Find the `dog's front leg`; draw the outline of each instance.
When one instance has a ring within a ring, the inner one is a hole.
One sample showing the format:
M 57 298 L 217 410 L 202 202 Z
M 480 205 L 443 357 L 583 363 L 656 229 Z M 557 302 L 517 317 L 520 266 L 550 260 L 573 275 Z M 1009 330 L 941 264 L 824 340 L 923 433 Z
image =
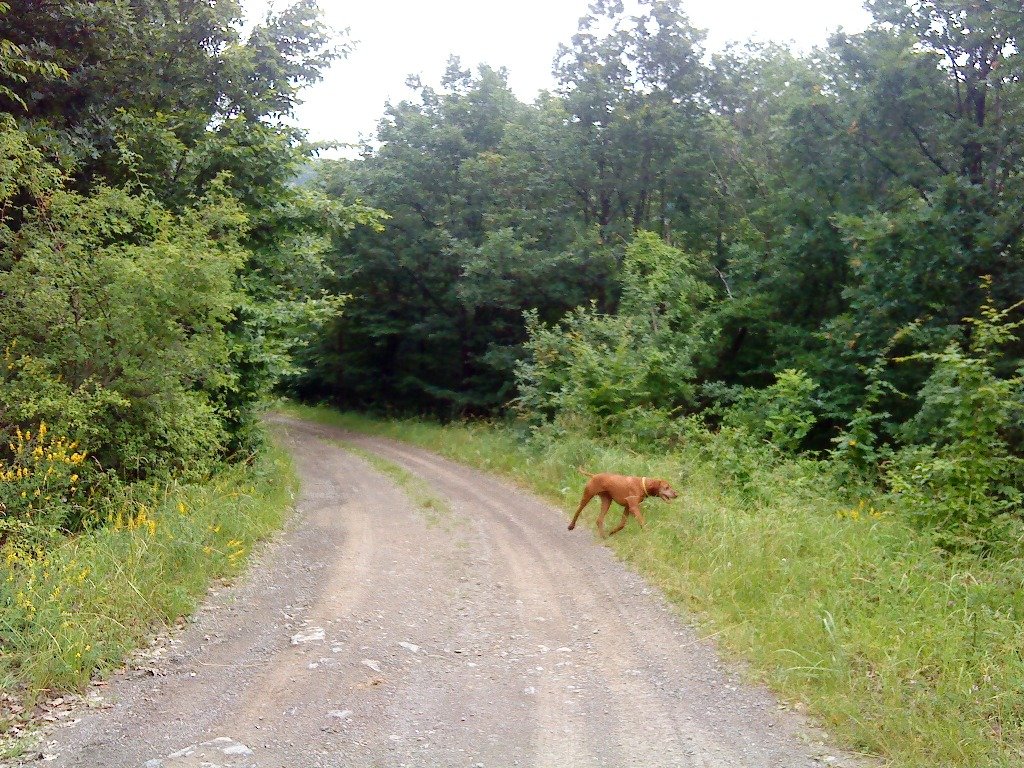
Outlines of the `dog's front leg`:
M 601 499 L 602 503 L 602 507 L 597 519 L 597 528 L 601 537 L 606 539 L 607 535 L 604 529 L 604 520 L 610 508 L 612 501 L 610 496 L 602 494 Z
M 616 534 L 624 528 L 627 522 L 630 512 L 629 506 L 623 508 L 622 516 L 619 522 L 614 529 L 609 532 L 609 536 Z

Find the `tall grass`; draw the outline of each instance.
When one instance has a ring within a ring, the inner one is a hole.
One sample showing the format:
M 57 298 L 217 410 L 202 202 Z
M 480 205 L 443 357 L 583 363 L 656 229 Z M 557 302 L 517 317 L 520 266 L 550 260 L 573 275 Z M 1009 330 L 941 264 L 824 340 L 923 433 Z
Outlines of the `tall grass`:
M 103 524 L 65 539 L 61 545 L 44 552 L 7 551 L 0 562 L 0 681 L 5 691 L 13 691 L 30 701 L 48 690 L 78 690 L 94 675 L 117 667 L 129 652 L 150 638 L 156 629 L 190 613 L 212 579 L 236 575 L 254 546 L 280 526 L 297 484 L 288 456 L 278 449 L 270 449 L 251 465 L 239 465 L 223 471 L 206 484 L 170 485 L 161 489 L 140 489 L 122 499 Z
M 973 556 L 944 556 L 928 539 L 887 510 L 881 500 L 847 491 L 827 464 L 805 460 L 781 461 L 758 449 L 724 444 L 716 437 L 690 441 L 668 454 L 606 444 L 568 435 L 555 439 L 534 439 L 506 427 L 475 424 L 441 426 L 420 420 L 381 422 L 350 414 L 295 407 L 292 414 L 354 430 L 399 438 L 471 465 L 503 474 L 542 494 L 569 513 L 575 508 L 582 483 L 575 466 L 670 478 L 681 494 L 672 505 L 647 502 L 645 531 L 632 523 L 609 544 L 675 601 L 689 609 L 704 633 L 714 633 L 725 652 L 750 662 L 751 675 L 768 683 L 787 700 L 803 702 L 846 747 L 880 756 L 893 767 L 945 766 L 1005 768 L 1024 765 L 1024 569 L 1019 562 L 994 563 Z

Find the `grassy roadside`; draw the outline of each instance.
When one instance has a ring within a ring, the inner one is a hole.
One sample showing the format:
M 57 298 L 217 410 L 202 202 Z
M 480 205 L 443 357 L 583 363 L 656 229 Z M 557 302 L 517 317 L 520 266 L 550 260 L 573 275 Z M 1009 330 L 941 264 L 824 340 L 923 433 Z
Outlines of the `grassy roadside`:
M 270 448 L 250 466 L 235 466 L 199 485 L 174 485 L 147 494 L 145 499 L 126 498 L 105 526 L 65 539 L 59 547 L 31 556 L 9 552 L 0 565 L 0 687 L 14 697 L 0 713 L 0 734 L 20 720 L 16 713 L 48 691 L 78 691 L 94 676 L 118 667 L 129 652 L 143 644 L 156 629 L 192 612 L 211 580 L 236 575 L 254 546 L 280 527 L 298 484 L 289 457 L 279 448 Z
M 945 558 L 926 539 L 886 511 L 880 500 L 845 496 L 823 465 L 808 461 L 777 463 L 738 459 L 728 446 L 705 444 L 684 447 L 670 455 L 651 455 L 570 436 L 554 441 L 532 442 L 508 429 L 478 424 L 441 426 L 420 420 L 384 422 L 328 410 L 292 406 L 286 410 L 299 417 L 414 443 L 456 460 L 512 478 L 571 513 L 583 482 L 574 470 L 577 465 L 671 478 L 682 496 L 672 505 L 647 502 L 648 528 L 642 532 L 632 522 L 610 545 L 674 600 L 694 612 L 703 632 L 713 633 L 726 653 L 750 661 L 751 675 L 766 682 L 788 700 L 802 702 L 847 747 L 880 756 L 894 768 L 949 766 L 1003 768 L 1022 765 L 1024 750 L 1024 625 L 1024 569 L 1019 562 L 998 564 L 967 557 Z M 596 510 L 583 516 L 590 530 Z

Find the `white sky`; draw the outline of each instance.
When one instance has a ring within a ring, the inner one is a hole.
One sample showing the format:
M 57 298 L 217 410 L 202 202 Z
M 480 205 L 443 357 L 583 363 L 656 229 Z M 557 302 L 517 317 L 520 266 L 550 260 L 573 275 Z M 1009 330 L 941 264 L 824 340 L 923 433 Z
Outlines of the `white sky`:
M 398 101 L 410 95 L 404 84 L 408 74 L 419 74 L 426 83 L 437 84 L 450 54 L 460 55 L 464 67 L 483 63 L 508 69 L 510 86 L 520 99 L 530 103 L 540 89 L 552 89 L 551 65 L 559 42 L 568 44 L 589 4 L 588 0 L 506 0 L 319 0 L 328 24 L 339 29 L 347 27 L 358 46 L 349 58 L 336 62 L 320 84 L 304 93 L 304 103 L 297 111 L 297 123 L 310 132 L 311 139 L 357 142 L 361 136 L 372 136 L 387 100 Z M 728 42 L 751 39 L 791 42 L 802 51 L 825 42 L 828 35 L 841 26 L 850 33 L 863 30 L 871 19 L 858 0 L 690 0 L 684 5 L 695 26 L 708 30 L 707 47 L 715 51 Z M 250 19 L 263 16 L 268 6 L 284 7 L 288 0 L 242 0 Z

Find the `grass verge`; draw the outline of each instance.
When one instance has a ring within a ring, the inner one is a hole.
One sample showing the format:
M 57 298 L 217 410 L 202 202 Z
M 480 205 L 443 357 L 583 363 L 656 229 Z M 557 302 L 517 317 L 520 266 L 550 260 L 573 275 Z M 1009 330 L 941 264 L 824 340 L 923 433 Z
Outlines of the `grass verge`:
M 61 545 L 46 552 L 27 553 L 7 552 L 0 565 L 0 681 L 9 706 L 0 720 L 0 734 L 25 717 L 19 712 L 48 691 L 80 691 L 92 677 L 118 667 L 129 652 L 145 643 L 157 629 L 191 613 L 212 579 L 233 577 L 255 545 L 280 527 L 298 484 L 289 457 L 279 448 L 269 448 L 252 465 L 231 467 L 204 484 L 169 486 L 159 491 L 147 490 L 143 498 L 125 498 L 107 524 L 65 539 Z
M 697 441 L 671 453 L 655 455 L 568 435 L 556 440 L 531 440 L 507 428 L 482 424 L 439 425 L 422 420 L 382 421 L 328 410 L 289 406 L 292 415 L 356 431 L 391 437 L 425 447 L 462 463 L 502 474 L 550 499 L 569 514 L 575 508 L 583 481 L 575 466 L 670 478 L 682 495 L 672 505 L 648 501 L 646 531 L 632 523 L 609 543 L 676 602 L 691 610 L 704 634 L 713 633 L 725 653 L 750 662 L 750 673 L 790 701 L 803 703 L 847 748 L 880 756 L 893 768 L 953 766 L 965 768 L 1011 768 L 1024 762 L 1024 568 L 1020 562 L 996 563 L 977 558 L 943 556 L 928 539 L 885 510 L 880 499 L 850 497 L 830 475 L 830 467 L 814 461 L 772 462 L 755 453 L 744 459 L 742 448 Z M 595 509 L 582 519 L 592 525 Z

